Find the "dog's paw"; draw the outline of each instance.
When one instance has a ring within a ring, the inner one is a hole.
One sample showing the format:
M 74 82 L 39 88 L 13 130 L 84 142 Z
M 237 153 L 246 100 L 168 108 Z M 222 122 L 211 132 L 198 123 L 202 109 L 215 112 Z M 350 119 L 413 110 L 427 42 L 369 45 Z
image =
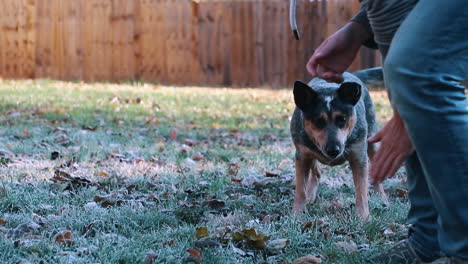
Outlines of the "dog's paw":
M 313 204 L 315 202 L 316 198 L 316 192 L 312 193 L 309 193 L 306 198 L 307 204 Z
M 295 203 L 293 208 L 291 212 L 291 213 L 295 215 L 299 215 L 303 213 L 306 209 L 306 204 L 304 203 L 299 203 L 301 204 Z
M 357 214 L 361 221 L 365 222 L 369 220 L 369 218 L 370 214 L 368 209 L 361 209 L 360 211 L 358 207 L 357 212 Z

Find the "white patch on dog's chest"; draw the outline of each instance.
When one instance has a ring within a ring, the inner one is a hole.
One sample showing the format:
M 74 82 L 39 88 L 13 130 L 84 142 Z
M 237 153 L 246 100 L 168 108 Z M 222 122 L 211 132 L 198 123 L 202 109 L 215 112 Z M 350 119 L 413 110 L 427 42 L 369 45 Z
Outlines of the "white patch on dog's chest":
M 326 104 L 327 110 L 329 110 L 330 112 L 331 108 L 331 102 L 333 99 L 333 97 L 331 96 L 326 96 L 325 95 L 324 100 Z

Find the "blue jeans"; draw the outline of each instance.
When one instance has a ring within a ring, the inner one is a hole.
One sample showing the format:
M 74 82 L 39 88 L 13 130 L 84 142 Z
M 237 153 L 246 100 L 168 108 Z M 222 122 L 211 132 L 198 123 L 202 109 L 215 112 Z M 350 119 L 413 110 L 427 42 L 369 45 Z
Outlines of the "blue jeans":
M 409 240 L 419 254 L 427 258 L 434 258 L 440 255 L 453 256 L 468 260 L 468 104 L 464 87 L 458 83 L 468 76 L 468 6 L 466 1 L 454 0 L 425 0 L 419 2 L 409 14 L 396 32 L 384 63 L 385 84 L 391 95 L 393 104 L 402 116 L 415 150 L 406 163 L 408 173 L 410 208 L 408 219 L 412 225 L 409 236 Z

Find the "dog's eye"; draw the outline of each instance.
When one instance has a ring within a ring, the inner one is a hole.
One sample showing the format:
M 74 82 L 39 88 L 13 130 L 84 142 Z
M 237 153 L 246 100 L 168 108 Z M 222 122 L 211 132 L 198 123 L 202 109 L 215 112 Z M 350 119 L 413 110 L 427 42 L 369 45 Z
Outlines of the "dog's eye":
M 345 116 L 337 116 L 335 119 L 336 125 L 340 127 L 344 127 L 346 123 L 347 120 Z
M 322 129 L 325 128 L 326 124 L 326 120 L 323 118 L 319 118 L 315 120 L 315 124 L 318 129 Z

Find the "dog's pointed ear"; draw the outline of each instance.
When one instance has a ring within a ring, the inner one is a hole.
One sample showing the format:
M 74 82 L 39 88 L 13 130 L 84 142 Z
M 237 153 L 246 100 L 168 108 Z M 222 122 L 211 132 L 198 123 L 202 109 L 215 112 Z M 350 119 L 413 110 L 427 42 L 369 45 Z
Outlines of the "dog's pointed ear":
M 317 97 L 317 93 L 310 87 L 305 83 L 301 81 L 296 81 L 294 84 L 294 91 L 293 89 L 295 103 L 298 108 L 304 111 L 308 105 L 313 104 Z
M 337 93 L 338 93 L 338 97 L 344 102 L 354 105 L 360 100 L 361 96 L 361 85 L 355 82 L 345 82 L 340 85 L 340 86 Z

